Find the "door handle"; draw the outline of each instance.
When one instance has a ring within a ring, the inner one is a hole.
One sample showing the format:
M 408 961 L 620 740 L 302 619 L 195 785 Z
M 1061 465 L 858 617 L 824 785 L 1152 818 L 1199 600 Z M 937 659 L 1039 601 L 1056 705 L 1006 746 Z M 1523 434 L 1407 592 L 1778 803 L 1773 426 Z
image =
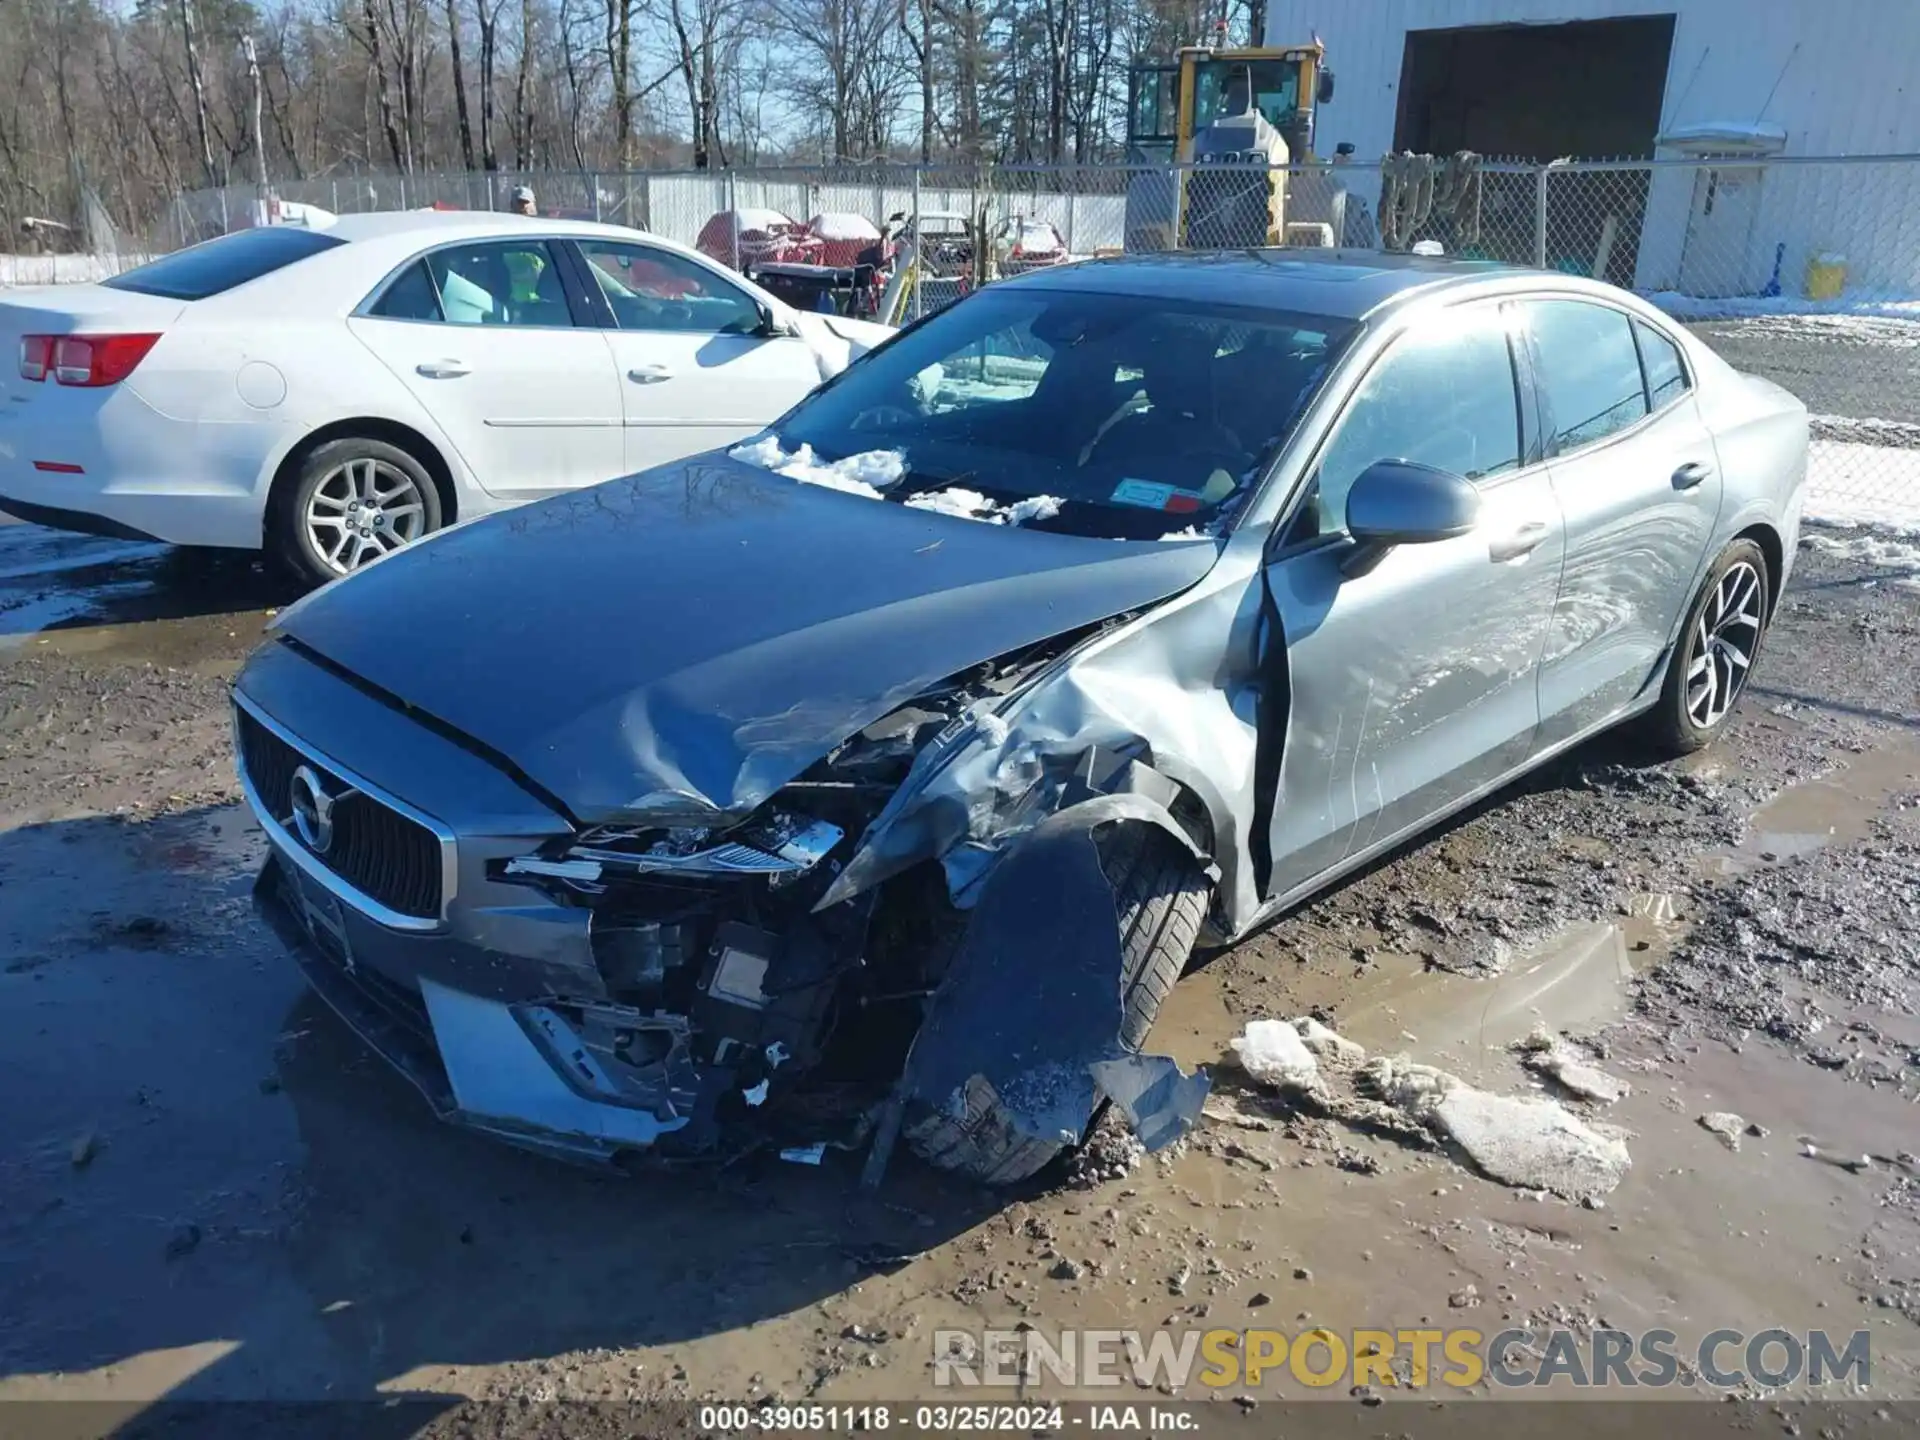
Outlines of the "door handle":
M 1506 535 L 1491 541 L 1489 546 L 1490 560 L 1499 563 L 1521 558 L 1529 554 L 1546 540 L 1550 532 L 1550 526 L 1544 521 L 1529 521 L 1517 527 Z
M 654 363 L 636 366 L 628 370 L 627 375 L 630 381 L 641 384 L 658 383 L 673 378 L 674 371 L 666 365 Z
M 455 359 L 442 360 L 422 363 L 416 366 L 416 373 L 427 378 L 456 378 L 463 377 L 471 373 L 471 369 L 463 361 Z
M 1706 481 L 1713 473 L 1711 467 L 1704 463 L 1695 461 L 1683 464 L 1673 472 L 1671 479 L 1675 489 L 1684 491 L 1694 489 Z

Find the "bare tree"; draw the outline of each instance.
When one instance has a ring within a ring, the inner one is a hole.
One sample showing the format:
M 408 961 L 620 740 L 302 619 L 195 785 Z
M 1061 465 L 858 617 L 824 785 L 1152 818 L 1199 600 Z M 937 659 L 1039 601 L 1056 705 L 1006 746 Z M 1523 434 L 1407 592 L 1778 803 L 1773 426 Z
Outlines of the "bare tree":
M 462 47 L 463 25 L 456 0 L 445 0 L 444 6 L 450 65 L 457 118 L 461 160 L 467 170 L 474 169 L 475 157 Z
M 216 170 L 210 141 L 206 89 L 201 69 L 194 24 L 194 0 L 177 0 L 186 60 L 186 68 L 193 99 L 195 126 L 203 168 L 209 186 L 220 184 L 220 176 Z

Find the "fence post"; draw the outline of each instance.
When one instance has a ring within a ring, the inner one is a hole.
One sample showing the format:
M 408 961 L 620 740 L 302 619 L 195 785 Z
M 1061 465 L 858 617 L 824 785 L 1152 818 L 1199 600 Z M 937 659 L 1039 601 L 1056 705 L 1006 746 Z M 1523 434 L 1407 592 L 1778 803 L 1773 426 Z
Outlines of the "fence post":
M 1543 269 L 1547 267 L 1548 183 L 1551 165 L 1542 164 L 1535 173 L 1535 216 L 1534 261 L 1537 268 Z
M 913 247 L 914 283 L 913 301 L 914 319 L 920 319 L 923 313 L 923 284 L 926 274 L 924 247 L 921 228 L 921 204 L 922 168 L 916 165 L 912 172 L 911 210 L 912 214 L 911 230 Z
M 590 192 L 592 214 L 595 221 L 599 222 L 603 220 L 601 198 L 597 172 L 589 171 L 586 177 Z
M 735 171 L 729 167 L 726 173 L 725 190 L 732 233 L 730 254 L 732 267 L 739 271 L 743 268 L 740 250 L 740 219 L 738 207 L 737 176 Z

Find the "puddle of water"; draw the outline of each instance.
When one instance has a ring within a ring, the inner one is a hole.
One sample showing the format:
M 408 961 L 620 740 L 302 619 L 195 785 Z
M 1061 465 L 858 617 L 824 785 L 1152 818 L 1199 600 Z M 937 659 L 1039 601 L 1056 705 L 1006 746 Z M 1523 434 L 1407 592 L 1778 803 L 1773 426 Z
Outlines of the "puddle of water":
M 1575 1033 L 1597 1029 L 1627 1013 L 1626 983 L 1636 971 L 1666 953 L 1679 929 L 1669 905 L 1613 922 L 1574 924 L 1518 949 L 1498 976 L 1479 978 L 1429 968 L 1417 957 L 1380 954 L 1360 974 L 1303 974 L 1289 989 L 1286 1004 L 1270 1007 L 1271 1018 L 1291 1018 L 1319 1005 L 1332 1012 L 1338 1031 L 1371 1050 L 1408 1053 L 1423 1061 L 1442 1064 L 1469 1078 L 1495 1073 L 1511 1080 L 1510 1048 L 1538 1026 Z M 1244 1023 L 1228 1009 L 1220 975 L 1210 968 L 1182 980 L 1169 996 L 1153 1032 L 1153 1045 L 1187 1065 L 1219 1062 Z
M 1735 875 L 1768 864 L 1805 856 L 1833 844 L 1847 844 L 1866 837 L 1872 818 L 1883 810 L 1894 795 L 1920 786 L 1920 742 L 1903 739 L 1863 753 L 1832 773 L 1785 788 L 1753 815 L 1745 838 L 1738 847 L 1707 856 L 1702 862 L 1711 875 Z
M 0 652 L 20 649 L 45 639 L 44 632 L 54 626 L 90 614 L 106 599 L 130 596 L 146 589 L 145 582 L 126 582 L 119 585 L 72 591 L 54 591 L 12 604 L 0 603 Z
M 113 567 L 140 561 L 157 560 L 169 552 L 164 544 L 113 540 L 90 540 L 86 537 L 66 537 L 42 531 L 40 543 L 27 545 L 11 544 L 0 548 L 0 582 L 31 579 L 96 567 Z M 78 543 L 62 544 L 59 540 L 70 540 Z
M 1621 1016 L 1626 1008 L 1625 986 L 1632 973 L 1625 934 L 1617 924 L 1596 922 L 1571 925 L 1519 950 L 1496 978 L 1477 979 L 1439 971 L 1418 972 L 1344 1013 L 1342 1031 L 1369 1048 L 1409 1048 L 1424 1058 L 1441 1058 L 1470 1072 L 1490 1054 L 1503 1055 L 1539 1025 L 1556 1031 L 1591 1029 Z

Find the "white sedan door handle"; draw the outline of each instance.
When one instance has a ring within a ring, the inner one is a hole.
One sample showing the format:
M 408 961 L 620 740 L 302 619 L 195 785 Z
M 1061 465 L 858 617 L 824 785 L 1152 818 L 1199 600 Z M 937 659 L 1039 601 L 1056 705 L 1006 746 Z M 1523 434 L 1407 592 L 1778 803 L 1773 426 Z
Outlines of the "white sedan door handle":
M 426 362 L 416 366 L 416 372 L 425 378 L 456 378 L 463 377 L 471 373 L 471 369 L 463 361 L 455 359 L 444 359 L 438 361 Z
M 653 363 L 636 366 L 628 370 L 627 375 L 631 381 L 641 384 L 658 383 L 673 378 L 674 371 L 664 364 Z
M 1529 521 L 1517 527 L 1505 536 L 1492 540 L 1489 547 L 1490 558 L 1495 564 L 1517 559 L 1529 554 L 1546 540 L 1549 534 L 1549 526 L 1544 521 Z

